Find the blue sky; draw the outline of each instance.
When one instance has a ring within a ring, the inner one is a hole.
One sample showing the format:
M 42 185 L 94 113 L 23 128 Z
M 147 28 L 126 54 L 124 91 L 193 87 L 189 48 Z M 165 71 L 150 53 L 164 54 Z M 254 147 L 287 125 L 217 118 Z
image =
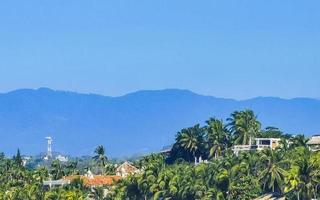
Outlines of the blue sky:
M 299 97 L 307 97 L 320 98 L 320 22 L 320 1 L 270 0 L 218 0 L 189 1 L 185 0 L 113 0 L 104 1 L 90 0 L 39 0 L 17 1 L 11 0 L 0 3 L 0 92 L 5 92 L 19 88 L 33 88 L 44 87 L 81 92 L 89 92 L 115 96 L 142 89 L 153 89 L 174 88 L 189 89 L 198 93 L 216 96 L 243 99 L 258 96 L 277 96 L 286 98 Z

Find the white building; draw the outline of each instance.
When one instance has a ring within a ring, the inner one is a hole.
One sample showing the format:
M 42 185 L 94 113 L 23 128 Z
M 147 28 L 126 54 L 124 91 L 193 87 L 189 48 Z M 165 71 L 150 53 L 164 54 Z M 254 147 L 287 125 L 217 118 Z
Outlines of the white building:
M 22 159 L 22 165 L 25 166 L 26 166 L 26 165 L 31 159 L 31 157 L 29 156 L 23 156 Z
M 61 162 L 67 162 L 68 161 L 68 157 L 66 156 L 59 155 L 55 157 L 57 158 L 56 159 L 60 161 Z
M 240 151 L 260 151 L 267 148 L 274 149 L 280 146 L 280 138 L 255 138 L 255 144 L 247 145 L 234 145 L 232 149 L 235 154 L 238 155 Z

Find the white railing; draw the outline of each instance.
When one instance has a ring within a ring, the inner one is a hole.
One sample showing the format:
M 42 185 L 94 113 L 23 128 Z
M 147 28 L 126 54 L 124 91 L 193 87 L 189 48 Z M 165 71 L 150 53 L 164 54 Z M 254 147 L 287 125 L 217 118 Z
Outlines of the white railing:
M 234 145 L 233 148 L 234 151 L 249 150 L 251 150 L 252 146 L 253 145 Z
M 264 149 L 270 148 L 270 145 L 261 145 L 257 144 L 259 145 L 234 145 L 232 149 L 235 154 L 238 155 L 239 152 L 244 151 L 256 150 L 260 151 Z
M 259 147 L 256 149 L 260 150 L 270 148 L 270 145 L 259 145 L 261 144 L 257 145 Z

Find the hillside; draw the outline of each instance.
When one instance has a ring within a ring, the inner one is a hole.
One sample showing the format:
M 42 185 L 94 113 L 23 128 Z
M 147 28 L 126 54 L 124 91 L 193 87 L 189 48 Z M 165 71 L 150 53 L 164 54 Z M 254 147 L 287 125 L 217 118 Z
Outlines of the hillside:
M 46 146 L 44 137 L 49 135 L 54 138 L 53 150 L 74 155 L 82 155 L 91 154 L 96 146 L 100 144 L 105 145 L 108 156 L 117 157 L 159 150 L 163 146 L 167 145 L 173 142 L 176 132 L 185 127 L 198 123 L 202 123 L 211 116 L 225 119 L 235 110 L 248 108 L 253 109 L 264 126 L 276 126 L 289 133 L 304 133 L 308 135 L 320 132 L 320 123 L 316 122 L 320 114 L 320 100 L 304 98 L 289 99 L 291 100 L 269 97 L 261 97 L 240 101 L 199 95 L 186 90 L 178 90 L 174 89 L 154 91 L 140 91 L 118 97 L 112 97 L 90 94 L 83 94 L 53 90 L 45 88 L 41 88 L 36 90 L 24 89 L 14 91 L 0 95 L 0 131 L 1 137 L 0 150 L 8 154 L 14 153 L 18 147 L 26 154 L 35 154 L 45 150 Z

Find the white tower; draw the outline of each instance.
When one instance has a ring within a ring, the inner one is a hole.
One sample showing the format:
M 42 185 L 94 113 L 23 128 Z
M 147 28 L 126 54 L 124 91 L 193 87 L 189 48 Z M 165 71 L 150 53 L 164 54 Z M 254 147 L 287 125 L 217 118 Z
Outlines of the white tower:
M 51 137 L 49 135 L 47 138 L 46 136 L 47 144 L 47 153 L 46 157 L 47 159 L 52 158 L 52 141 L 53 141 Z

